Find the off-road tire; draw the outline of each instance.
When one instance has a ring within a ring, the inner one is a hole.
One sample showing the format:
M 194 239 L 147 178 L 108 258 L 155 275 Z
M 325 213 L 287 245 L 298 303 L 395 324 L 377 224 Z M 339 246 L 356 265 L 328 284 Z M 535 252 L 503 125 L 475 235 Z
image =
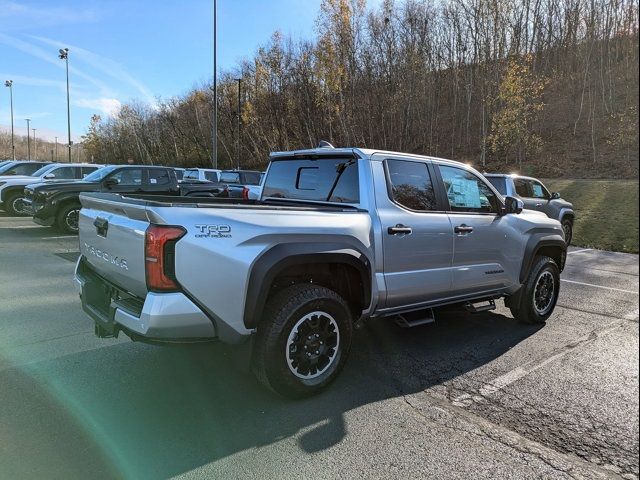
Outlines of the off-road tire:
M 78 228 L 72 228 L 67 218 L 72 211 L 81 209 L 81 205 L 77 203 L 73 202 L 65 205 L 61 208 L 57 214 L 56 219 L 56 226 L 59 231 L 64 233 L 71 234 L 78 234 Z
M 5 210 L 8 215 L 15 216 L 27 216 L 27 214 L 16 210 L 14 206 L 16 201 L 24 198 L 24 194 L 20 192 L 14 192 L 8 196 L 5 202 Z
M 533 264 L 526 281 L 523 286 L 523 290 L 519 307 L 509 307 L 514 318 L 522 323 L 533 324 L 544 324 L 554 311 L 558 299 L 560 283 L 560 272 L 558 266 L 552 258 L 545 256 L 538 256 L 534 259 Z M 553 286 L 547 290 L 553 291 L 553 295 L 549 303 L 543 311 L 536 307 L 534 297 L 537 287 L 540 287 L 539 283 L 544 275 L 546 281 L 549 279 L 549 273 L 553 281 Z
M 277 293 L 268 301 L 261 321 L 258 326 L 252 354 L 252 370 L 260 382 L 280 395 L 291 398 L 300 398 L 314 395 L 323 389 L 336 378 L 346 362 L 351 346 L 353 326 L 353 319 L 348 305 L 342 297 L 330 289 L 312 284 L 298 284 L 287 288 Z M 289 341 L 293 329 L 299 321 L 312 312 L 324 312 L 330 315 L 337 325 L 339 334 L 335 355 L 326 370 L 313 379 L 305 379 L 297 377 L 288 362 Z
M 568 247 L 571 243 L 573 234 L 573 222 L 570 218 L 566 218 L 561 221 L 566 244 Z

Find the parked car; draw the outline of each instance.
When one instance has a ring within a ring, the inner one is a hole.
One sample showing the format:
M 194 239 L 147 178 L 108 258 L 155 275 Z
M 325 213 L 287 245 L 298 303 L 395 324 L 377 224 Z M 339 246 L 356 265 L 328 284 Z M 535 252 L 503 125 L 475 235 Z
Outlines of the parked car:
M 220 174 L 221 170 L 216 169 L 196 168 L 188 168 L 184 170 L 183 177 L 183 181 L 208 181 L 217 183 L 221 182 L 220 178 Z
M 502 195 L 515 197 L 520 199 L 524 202 L 525 208 L 540 211 L 544 213 L 549 217 L 560 221 L 563 227 L 564 235 L 567 245 L 571 244 L 575 219 L 575 212 L 571 203 L 561 198 L 561 194 L 557 192 L 551 193 L 540 180 L 530 177 L 517 175 L 497 174 L 485 174 L 485 176 Z
M 29 213 L 24 208 L 24 187 L 30 184 L 43 182 L 79 180 L 101 167 L 102 165 L 76 163 L 72 164 L 53 163 L 44 166 L 37 170 L 31 176 L 12 176 L 0 181 L 0 208 L 2 208 L 8 213 L 12 215 L 24 215 Z
M 2 166 L 0 166 L 0 181 L 5 180 L 4 177 L 11 176 L 29 176 L 42 167 L 54 162 L 44 162 L 24 160 L 20 160 L 18 161 L 10 161 Z
M 495 308 L 495 299 L 503 298 L 517 320 L 541 324 L 552 314 L 558 297 L 567 248 L 560 223 L 537 212 L 523 210 L 523 201 L 512 197 L 503 198 L 478 172 L 461 163 L 416 155 L 360 149 L 319 149 L 272 153 L 260 200 L 206 199 L 195 208 L 189 199 L 153 200 L 143 196 L 96 193 L 81 194 L 80 237 L 81 254 L 76 267 L 75 279 L 85 312 L 92 318 L 98 337 L 111 337 L 123 332 L 133 339 L 154 343 L 214 340 L 238 344 L 253 336 L 252 365 L 259 381 L 280 394 L 296 397 L 317 393 L 337 376 L 349 354 L 355 321 L 376 317 L 392 318 L 409 327 L 434 321 L 433 307 L 457 303 L 474 312 Z
M 261 181 L 263 177 L 263 172 L 246 170 L 226 170 L 221 172 L 220 177 L 220 181 L 228 185 L 229 197 L 231 198 L 256 199 L 260 198 L 261 188 Z
M 26 211 L 33 215 L 34 221 L 40 225 L 51 226 L 55 225 L 62 231 L 68 233 L 78 233 L 78 213 L 81 207 L 79 197 L 82 192 L 100 192 L 133 193 L 152 195 L 177 196 L 192 196 L 227 195 L 223 188 L 215 184 L 205 183 L 194 185 L 178 181 L 174 169 L 170 167 L 156 166 L 112 165 L 96 170 L 81 181 L 32 184 L 24 189 L 24 203 Z

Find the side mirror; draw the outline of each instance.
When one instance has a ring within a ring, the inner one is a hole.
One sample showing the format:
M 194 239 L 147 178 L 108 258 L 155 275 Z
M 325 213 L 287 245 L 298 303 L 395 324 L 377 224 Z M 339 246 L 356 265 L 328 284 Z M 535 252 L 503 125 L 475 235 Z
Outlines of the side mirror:
M 561 198 L 561 194 L 558 192 L 553 192 L 551 198 L 554 199 L 559 199 Z
M 104 182 L 104 186 L 108 188 L 112 188 L 111 187 L 116 185 L 119 183 L 117 179 L 113 178 L 107 178 Z
M 505 197 L 505 214 L 520 214 L 524 208 L 524 202 L 521 200 L 510 196 Z
M 56 177 L 54 173 L 48 173 L 50 174 L 46 174 L 43 178 L 49 180 L 47 179 L 52 179 Z

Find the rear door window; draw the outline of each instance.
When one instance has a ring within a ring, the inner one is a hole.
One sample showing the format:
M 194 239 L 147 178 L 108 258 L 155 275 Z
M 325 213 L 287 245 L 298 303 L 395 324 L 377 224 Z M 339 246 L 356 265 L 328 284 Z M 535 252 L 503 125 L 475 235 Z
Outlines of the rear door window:
M 500 194 L 505 195 L 507 194 L 506 178 L 504 177 L 486 177 L 489 182 L 496 188 Z
M 95 171 L 101 167 L 82 167 L 82 178 L 83 178 L 91 173 Z
M 532 193 L 530 189 L 530 182 L 524 179 L 520 179 L 516 178 L 514 181 L 514 185 L 517 196 L 528 198 L 532 196 Z
M 426 163 L 422 162 L 399 160 L 386 160 L 388 179 L 389 195 L 395 202 L 409 209 L 419 211 L 432 211 L 437 209 L 436 197 L 431 178 Z
M 225 183 L 235 184 L 239 184 L 240 182 L 240 177 L 239 173 L 235 172 L 221 172 L 220 175 L 220 182 Z
M 280 198 L 347 203 L 359 203 L 359 181 L 357 161 L 348 159 L 322 159 L 316 160 L 305 159 L 301 160 L 278 160 L 272 161 L 264 183 L 263 192 L 263 198 Z
M 218 182 L 218 172 L 205 171 L 204 174 L 205 179 L 212 182 Z
M 170 185 L 171 181 L 168 170 L 166 169 L 155 168 L 147 169 L 147 184 L 151 186 L 161 186 Z
M 60 167 L 50 171 L 49 173 L 55 174 L 55 179 L 74 179 L 78 178 L 78 167 L 63 166 L 65 167 Z

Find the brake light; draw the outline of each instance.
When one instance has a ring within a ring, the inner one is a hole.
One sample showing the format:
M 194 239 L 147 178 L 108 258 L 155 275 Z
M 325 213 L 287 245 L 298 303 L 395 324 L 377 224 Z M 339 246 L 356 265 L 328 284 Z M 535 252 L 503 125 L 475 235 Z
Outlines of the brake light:
M 185 228 L 174 226 L 152 225 L 147 228 L 145 235 L 145 264 L 146 282 L 148 290 L 153 291 L 170 291 L 177 290 L 178 286 L 175 279 L 175 244 L 186 232 Z
M 242 195 L 242 199 L 245 200 L 249 200 L 249 188 L 248 188 L 245 186 L 243 186 Z

